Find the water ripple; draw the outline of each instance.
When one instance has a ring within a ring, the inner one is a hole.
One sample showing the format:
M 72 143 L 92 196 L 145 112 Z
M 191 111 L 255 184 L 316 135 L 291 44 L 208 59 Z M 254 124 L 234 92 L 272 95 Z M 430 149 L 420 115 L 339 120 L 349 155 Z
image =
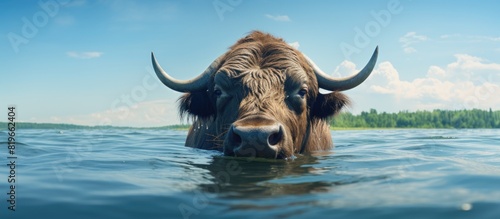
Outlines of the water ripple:
M 500 130 L 392 130 L 332 131 L 336 146 L 333 151 L 308 155 L 297 155 L 295 159 L 285 160 L 268 160 L 225 157 L 220 152 L 201 150 L 183 146 L 186 135 L 186 131 L 148 130 L 20 130 L 17 150 L 19 158 L 19 201 L 22 205 L 13 218 L 37 218 L 41 215 L 56 218 L 159 218 L 181 218 L 186 211 L 192 211 L 192 217 L 211 218 L 215 216 L 223 218 L 246 217 L 312 218 L 317 217 L 346 218 L 398 218 L 411 216 L 417 218 L 494 218 L 500 214 L 500 186 Z M 0 211 L 0 217 L 4 218 L 5 211 Z

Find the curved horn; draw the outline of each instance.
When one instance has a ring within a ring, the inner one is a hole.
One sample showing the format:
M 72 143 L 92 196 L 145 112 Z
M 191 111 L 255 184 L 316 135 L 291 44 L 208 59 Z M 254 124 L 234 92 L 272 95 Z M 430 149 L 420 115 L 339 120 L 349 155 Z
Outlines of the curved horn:
M 168 87 L 174 90 L 181 92 L 203 91 L 207 89 L 207 84 L 211 75 L 216 69 L 219 65 L 222 56 L 213 61 L 211 65 L 201 74 L 194 79 L 186 80 L 179 80 L 172 77 L 165 72 L 158 63 L 152 51 L 151 55 L 152 63 L 156 74 L 162 83 Z
M 378 45 L 366 66 L 358 73 L 354 75 L 348 77 L 342 78 L 334 78 L 330 76 L 325 73 L 310 59 L 304 55 L 309 63 L 313 69 L 316 75 L 318 82 L 319 87 L 327 90 L 334 91 L 342 91 L 351 89 L 361 84 L 371 73 L 375 66 L 377 60 L 378 54 Z

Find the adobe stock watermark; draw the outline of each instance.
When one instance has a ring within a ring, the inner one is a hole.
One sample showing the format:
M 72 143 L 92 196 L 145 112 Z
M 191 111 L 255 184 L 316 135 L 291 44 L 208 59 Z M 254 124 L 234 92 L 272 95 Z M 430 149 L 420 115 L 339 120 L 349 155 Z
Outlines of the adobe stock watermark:
M 153 72 L 151 67 L 145 67 L 147 72 L 142 79 L 140 84 L 132 88 L 129 93 L 122 94 L 121 96 L 112 101 L 111 106 L 111 111 L 119 113 L 118 116 L 119 119 L 124 119 L 130 115 L 130 111 L 133 106 L 145 100 L 151 91 L 152 91 L 158 87 L 159 80 L 155 80 L 157 76 Z
M 391 22 L 394 15 L 400 14 L 403 10 L 399 0 L 390 0 L 387 4 L 387 8 L 380 10 L 377 12 L 373 10 L 370 13 L 374 20 L 369 21 L 365 24 L 363 29 L 356 26 L 354 29 L 355 35 L 352 43 L 343 42 L 340 44 L 340 48 L 344 56 L 349 59 L 352 54 L 356 54 L 361 52 L 361 50 L 370 44 L 372 38 L 374 38 L 379 35 L 382 29 L 387 27 Z
M 214 0 L 212 3 L 213 6 L 221 22 L 222 21 L 224 20 L 224 14 L 228 12 L 232 12 L 235 8 L 243 2 L 243 0 Z
M 56 16 L 59 12 L 61 6 L 68 4 L 72 0 L 49 0 L 45 1 L 41 0 L 37 2 L 40 10 L 36 12 L 29 18 L 24 15 L 21 19 L 23 24 L 18 32 L 8 32 L 7 37 L 13 50 L 17 54 L 20 50 L 20 46 L 28 44 L 38 33 L 40 28 L 44 27 L 48 24 L 50 19 Z
M 87 140 L 80 142 L 77 146 L 66 147 L 67 152 L 66 156 L 61 164 L 56 165 L 52 166 L 53 171 L 55 172 L 57 177 L 59 181 L 64 181 L 64 175 L 74 172 L 74 168 L 77 168 L 79 163 L 83 161 L 83 158 L 93 151 L 93 145 L 101 141 L 103 134 L 99 132 L 97 137 L 91 136 L 87 138 L 91 140 Z
M 158 87 L 158 81 L 154 80 L 155 75 L 152 71 L 151 67 L 146 67 L 147 72 L 143 77 L 140 84 L 134 87 L 128 92 L 121 95 L 111 102 L 111 111 L 117 113 L 118 113 L 118 119 L 125 119 L 130 115 L 130 111 L 133 106 L 138 103 L 145 100 L 149 93 L 151 91 Z M 93 145 L 98 145 L 104 137 L 103 131 L 99 129 L 90 134 L 90 135 L 86 140 L 79 142 L 75 147 L 67 147 L 67 152 L 63 162 L 61 164 L 52 167 L 59 181 L 63 181 L 65 173 L 66 174 L 72 173 L 79 163 L 83 161 L 84 157 L 93 152 Z M 100 119 L 98 126 L 104 126 L 113 124 L 113 118 L 105 117 Z

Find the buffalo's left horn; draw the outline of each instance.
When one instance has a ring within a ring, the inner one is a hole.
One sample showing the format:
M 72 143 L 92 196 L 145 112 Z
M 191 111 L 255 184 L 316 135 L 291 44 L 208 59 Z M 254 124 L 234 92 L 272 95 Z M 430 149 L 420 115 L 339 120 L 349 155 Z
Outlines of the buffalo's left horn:
M 209 67 L 201 74 L 194 79 L 186 80 L 179 80 L 172 77 L 165 72 L 158 63 L 152 51 L 151 56 L 153 67 L 157 76 L 163 84 L 172 89 L 180 92 L 184 92 L 203 91 L 207 90 L 207 84 L 209 80 L 211 75 L 216 69 L 219 65 L 220 60 L 222 56 L 213 61 Z
M 325 73 L 310 59 L 304 55 L 307 60 L 313 69 L 316 75 L 319 87 L 327 90 L 334 91 L 339 91 L 348 90 L 353 88 L 361 84 L 371 73 L 375 66 L 377 60 L 378 54 L 378 46 L 377 46 L 367 65 L 358 73 L 354 75 L 348 77 L 342 78 L 334 78 L 330 76 Z

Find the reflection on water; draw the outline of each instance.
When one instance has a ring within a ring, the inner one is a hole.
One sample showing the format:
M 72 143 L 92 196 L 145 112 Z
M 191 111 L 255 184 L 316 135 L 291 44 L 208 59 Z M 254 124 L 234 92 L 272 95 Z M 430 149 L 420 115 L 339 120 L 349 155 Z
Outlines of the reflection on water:
M 208 193 L 215 193 L 222 198 L 242 198 L 249 199 L 271 197 L 275 197 L 287 195 L 298 195 L 317 192 L 325 192 L 332 183 L 318 182 L 311 183 L 293 180 L 309 174 L 313 174 L 318 171 L 314 167 L 308 166 L 318 162 L 316 157 L 310 156 L 300 156 L 293 160 L 283 161 L 285 160 L 273 161 L 260 159 L 244 158 L 240 159 L 236 158 L 216 156 L 209 164 L 205 165 L 196 164 L 195 166 L 208 170 L 211 177 L 211 183 L 207 183 L 199 185 L 202 191 Z M 272 181 L 287 178 L 289 182 Z

